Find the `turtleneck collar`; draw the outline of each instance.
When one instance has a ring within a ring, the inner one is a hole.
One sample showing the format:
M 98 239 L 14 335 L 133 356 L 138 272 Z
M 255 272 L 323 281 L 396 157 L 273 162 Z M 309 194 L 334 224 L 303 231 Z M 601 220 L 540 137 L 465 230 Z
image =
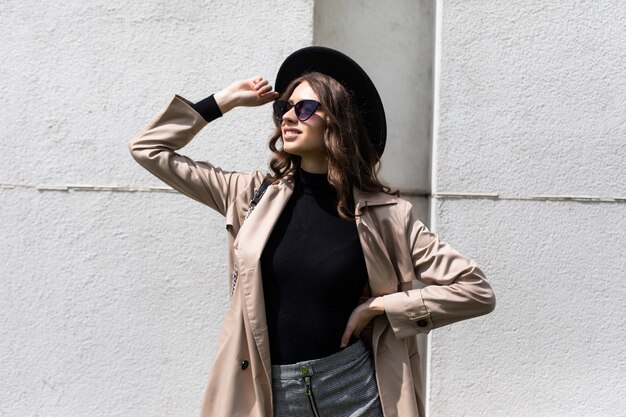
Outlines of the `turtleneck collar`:
M 301 168 L 299 168 L 295 176 L 297 189 L 301 189 L 305 194 L 322 195 L 328 195 L 336 197 L 336 192 L 333 186 L 329 182 L 327 178 L 327 173 L 318 174 L 305 171 Z

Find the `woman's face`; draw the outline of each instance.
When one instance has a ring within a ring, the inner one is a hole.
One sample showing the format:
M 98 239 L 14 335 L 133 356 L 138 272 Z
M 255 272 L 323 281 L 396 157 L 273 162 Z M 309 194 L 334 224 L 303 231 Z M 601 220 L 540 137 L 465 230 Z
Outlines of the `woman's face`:
M 281 129 L 283 148 L 287 153 L 302 157 L 303 169 L 307 162 L 317 162 L 325 161 L 326 152 L 324 142 L 324 135 L 326 123 L 323 111 L 319 109 L 306 121 L 300 121 L 296 116 L 294 107 L 292 108 L 282 117 Z M 308 99 L 319 101 L 319 98 L 306 81 L 302 81 L 295 89 L 288 100 L 291 104 L 295 104 L 302 100 Z

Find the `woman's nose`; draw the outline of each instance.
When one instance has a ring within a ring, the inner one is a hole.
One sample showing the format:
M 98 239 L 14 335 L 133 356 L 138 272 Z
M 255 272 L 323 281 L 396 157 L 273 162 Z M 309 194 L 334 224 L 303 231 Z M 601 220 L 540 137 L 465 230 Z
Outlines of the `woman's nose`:
M 282 118 L 283 120 L 291 123 L 297 123 L 298 120 L 296 115 L 295 112 L 295 107 L 293 107 L 290 109 L 285 113 L 284 114 Z

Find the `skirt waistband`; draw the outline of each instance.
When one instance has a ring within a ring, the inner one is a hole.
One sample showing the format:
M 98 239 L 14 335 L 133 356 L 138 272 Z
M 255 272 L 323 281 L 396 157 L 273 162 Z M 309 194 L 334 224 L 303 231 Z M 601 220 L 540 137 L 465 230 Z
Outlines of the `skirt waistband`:
M 368 353 L 368 349 L 362 341 L 358 340 L 357 342 L 329 356 L 317 359 L 303 361 L 292 364 L 276 365 L 272 365 L 272 379 L 278 380 L 283 379 L 289 379 L 300 378 L 304 376 L 331 371 L 340 366 L 359 358 Z

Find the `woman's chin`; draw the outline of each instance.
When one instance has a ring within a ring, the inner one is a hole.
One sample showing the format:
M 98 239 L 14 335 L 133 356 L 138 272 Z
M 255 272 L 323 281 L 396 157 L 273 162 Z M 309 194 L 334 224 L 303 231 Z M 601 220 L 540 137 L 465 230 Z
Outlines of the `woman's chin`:
M 284 144 L 283 149 L 284 151 L 289 154 L 295 156 L 302 156 L 298 151 L 298 149 L 294 147 L 290 146 L 285 146 Z

